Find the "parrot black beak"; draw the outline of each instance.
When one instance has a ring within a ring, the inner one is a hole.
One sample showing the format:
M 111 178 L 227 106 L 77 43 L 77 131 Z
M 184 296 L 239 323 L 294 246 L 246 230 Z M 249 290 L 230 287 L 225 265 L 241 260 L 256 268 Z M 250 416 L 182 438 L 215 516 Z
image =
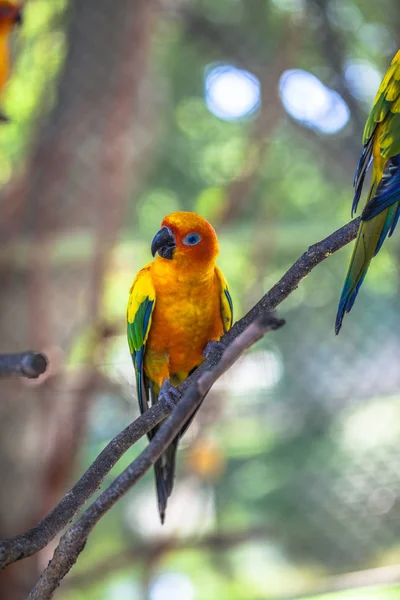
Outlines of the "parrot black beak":
M 152 242 L 151 247 L 151 252 L 154 257 L 158 250 L 159 255 L 163 258 L 171 260 L 173 257 L 174 251 L 176 247 L 176 241 L 174 236 L 172 232 L 168 227 L 164 226 L 155 236 Z

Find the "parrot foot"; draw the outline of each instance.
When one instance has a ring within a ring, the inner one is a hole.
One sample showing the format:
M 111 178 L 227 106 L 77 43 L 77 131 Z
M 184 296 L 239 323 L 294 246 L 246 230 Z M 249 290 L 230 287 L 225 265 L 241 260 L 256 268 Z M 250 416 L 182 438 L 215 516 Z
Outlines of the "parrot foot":
M 211 355 L 216 355 L 217 361 L 219 361 L 222 355 L 226 348 L 225 344 L 219 341 L 209 341 L 202 353 L 204 358 L 208 359 Z
M 181 396 L 180 392 L 170 383 L 167 378 L 163 383 L 160 389 L 159 395 L 159 399 L 163 399 L 167 405 L 172 411 L 175 407 L 179 400 L 180 400 Z

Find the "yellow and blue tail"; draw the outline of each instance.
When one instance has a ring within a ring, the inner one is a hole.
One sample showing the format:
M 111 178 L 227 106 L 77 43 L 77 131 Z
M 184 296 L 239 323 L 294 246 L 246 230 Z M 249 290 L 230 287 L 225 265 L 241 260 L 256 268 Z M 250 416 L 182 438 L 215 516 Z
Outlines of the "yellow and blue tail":
M 350 312 L 366 274 L 372 259 L 379 251 L 385 239 L 391 236 L 397 224 L 400 214 L 400 155 L 396 155 L 387 162 L 381 181 L 377 184 L 372 184 L 370 195 L 361 217 L 361 222 L 352 256 L 339 303 L 334 332 L 339 333 L 345 313 Z M 360 186 L 357 184 L 353 209 L 356 208 L 360 193 Z M 361 179 L 361 187 L 365 174 L 364 169 Z M 365 158 L 369 161 L 369 156 Z

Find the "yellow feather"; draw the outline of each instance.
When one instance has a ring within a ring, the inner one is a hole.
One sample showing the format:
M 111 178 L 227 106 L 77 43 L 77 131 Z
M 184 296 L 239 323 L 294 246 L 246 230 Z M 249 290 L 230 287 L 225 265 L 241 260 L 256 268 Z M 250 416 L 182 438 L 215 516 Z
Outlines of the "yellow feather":
M 221 313 L 222 318 L 223 322 L 224 331 L 227 331 L 231 328 L 233 320 L 233 316 L 232 307 L 225 292 L 226 290 L 229 295 L 229 287 L 227 282 L 221 270 L 216 266 L 215 271 L 217 277 L 220 283 Z
M 130 289 L 127 310 L 127 319 L 128 323 L 133 323 L 136 315 L 142 303 L 147 299 L 151 301 L 155 301 L 155 290 L 150 271 L 150 264 L 144 267 L 139 271 L 134 280 Z M 151 322 L 151 318 L 150 316 L 148 327 L 143 340 L 145 344 L 149 333 Z
M 396 99 L 391 106 L 391 112 L 396 114 L 400 112 L 400 90 L 399 93 Z
M 392 101 L 396 99 L 398 97 L 399 93 L 399 88 L 398 81 L 394 79 L 388 84 L 386 91 L 385 92 L 385 97 L 387 101 Z

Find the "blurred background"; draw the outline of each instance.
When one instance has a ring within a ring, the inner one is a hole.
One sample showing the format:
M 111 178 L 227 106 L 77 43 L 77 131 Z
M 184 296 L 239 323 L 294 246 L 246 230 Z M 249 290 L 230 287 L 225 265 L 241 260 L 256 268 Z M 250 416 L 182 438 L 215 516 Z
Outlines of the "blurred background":
M 125 309 L 129 287 L 136 272 L 151 259 L 150 243 L 164 215 L 177 210 L 195 210 L 215 224 L 221 243 L 220 265 L 231 286 L 236 318 L 241 317 L 308 247 L 350 220 L 353 175 L 360 151 L 363 126 L 381 78 L 400 44 L 400 5 L 389 0 L 27 0 L 23 28 L 15 34 L 15 67 L 1 103 L 12 122 L 0 129 L 0 332 L 0 352 L 43 350 L 51 360 L 49 373 L 37 382 L 0 382 L 0 537 L 15 535 L 36 524 L 59 500 L 113 436 L 138 415 L 131 362 L 125 337 Z M 387 241 L 372 267 L 355 306 L 338 338 L 332 333 L 337 303 L 351 250 L 349 246 L 319 265 L 278 310 L 287 321 L 285 328 L 258 343 L 213 389 L 180 446 L 177 480 L 164 527 L 159 524 L 151 472 L 98 524 L 77 564 L 56 594 L 57 600 L 222 600 L 301 599 L 392 600 L 400 596 L 400 402 L 399 258 L 400 234 Z M 23 600 L 52 554 L 54 543 L 37 555 L 0 572 L 0 598 Z M 107 484 L 145 447 L 145 439 L 131 449 L 107 478 Z

